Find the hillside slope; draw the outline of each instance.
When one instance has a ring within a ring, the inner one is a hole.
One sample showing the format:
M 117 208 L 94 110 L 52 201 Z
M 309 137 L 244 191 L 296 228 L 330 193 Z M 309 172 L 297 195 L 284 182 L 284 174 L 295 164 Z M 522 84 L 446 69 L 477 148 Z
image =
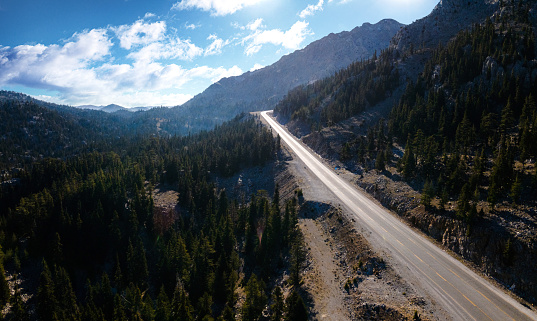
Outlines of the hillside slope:
M 452 0 L 441 2 L 429 16 L 405 28 L 394 39 L 391 46 L 375 59 L 353 65 L 331 77 L 310 86 L 295 89 L 274 109 L 281 120 L 288 121 L 287 126 L 320 154 L 352 172 L 351 178 L 387 206 L 445 246 L 468 260 L 530 302 L 537 303 L 537 270 L 528 268 L 537 258 L 537 198 L 536 144 L 537 134 L 537 68 L 535 35 L 537 3 L 533 1 L 481 1 L 465 2 Z M 451 12 L 449 27 L 443 28 L 436 18 L 443 11 Z M 453 36 L 453 24 L 463 21 L 466 27 Z M 437 46 L 432 39 L 447 41 Z M 422 37 L 411 30 L 423 30 Z M 409 30 L 413 32 L 410 37 L 402 37 Z

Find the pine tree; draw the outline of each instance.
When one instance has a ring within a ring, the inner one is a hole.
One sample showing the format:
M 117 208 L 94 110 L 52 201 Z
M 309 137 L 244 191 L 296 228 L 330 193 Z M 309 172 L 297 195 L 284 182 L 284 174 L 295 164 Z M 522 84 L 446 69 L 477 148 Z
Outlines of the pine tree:
M 53 261 L 53 265 L 61 265 L 63 260 L 63 252 L 62 247 L 63 249 L 63 244 L 61 243 L 61 239 L 59 233 L 55 233 L 54 241 L 52 243 L 51 252 L 51 256 Z
M 272 301 L 271 310 L 272 312 L 271 317 L 271 321 L 279 321 L 283 320 L 283 316 L 285 305 L 284 306 L 283 294 L 281 288 L 278 286 L 276 286 L 273 291 L 272 296 Z
M 113 275 L 114 277 L 114 285 L 117 291 L 121 291 L 123 288 L 123 277 L 122 273 L 118 254 L 116 254 L 116 260 L 115 262 Z
M 127 321 L 128 319 L 125 312 L 125 309 L 122 303 L 122 300 L 119 294 L 116 294 L 114 298 L 114 315 L 113 320 L 118 321 Z
M 512 156 L 507 146 L 505 139 L 501 141 L 497 155 L 494 161 L 491 177 L 491 187 L 493 183 L 499 192 L 503 191 L 509 188 L 511 184 L 513 173 L 513 163 Z
M 469 203 L 471 196 L 470 187 L 468 183 L 467 183 L 463 185 L 463 186 L 457 202 L 457 210 L 456 214 L 458 218 L 463 219 L 463 218 L 467 218 L 470 208 L 470 203 Z
M 499 188 L 496 183 L 495 181 L 491 181 L 491 183 L 489 186 L 488 194 L 487 198 L 487 202 L 488 202 L 491 209 L 493 210 L 495 207 L 497 203 L 499 195 Z
M 3 262 L 3 254 L 1 251 L 1 246 L 0 248 L 0 309 L 3 308 L 6 303 L 9 302 L 10 296 L 10 292 L 9 285 L 5 277 L 5 272 Z
M 427 208 L 431 206 L 431 202 L 433 197 L 434 197 L 434 188 L 432 182 L 428 179 L 427 179 L 424 185 L 424 187 L 421 196 L 421 203 Z
M 76 301 L 76 297 L 72 288 L 71 282 L 69 277 L 65 269 L 61 267 L 56 267 L 55 270 L 54 284 L 55 286 L 54 293 L 56 298 L 58 302 L 58 312 L 57 314 L 60 319 L 67 320 L 80 320 L 81 315 Z
M 136 256 L 135 258 L 137 262 L 137 268 L 136 279 L 138 283 L 141 287 L 147 287 L 148 285 L 148 278 L 149 274 L 148 269 L 146 257 L 146 252 L 142 241 L 139 237 L 136 252 Z
M 517 204 L 519 203 L 522 190 L 522 186 L 518 175 L 517 174 L 515 182 L 512 184 L 510 193 L 509 195 L 513 201 L 513 203 Z
M 301 232 L 298 230 L 296 236 L 291 246 L 291 253 L 290 283 L 296 287 L 300 285 L 301 280 L 300 275 L 301 270 L 306 258 L 306 255 L 303 244 L 304 244 L 303 236 Z
M 505 133 L 506 131 L 512 127 L 515 119 L 514 118 L 513 111 L 511 106 L 512 104 L 510 98 L 507 103 L 503 109 L 502 110 L 500 128 L 501 133 Z
M 293 290 L 286 300 L 286 306 L 287 314 L 286 319 L 296 321 L 308 321 L 308 314 L 307 309 L 302 298 L 297 290 Z
M 402 159 L 402 164 L 403 168 L 402 169 L 403 175 L 407 180 L 415 175 L 416 167 L 416 162 L 414 154 L 412 150 L 412 147 L 410 143 L 411 140 L 409 136 L 405 150 L 405 152 Z
M 165 290 L 164 285 L 162 285 L 158 294 L 156 304 L 156 310 L 155 321 L 168 321 L 170 317 L 171 312 L 169 299 L 167 295 Z
M 236 321 L 234 312 L 232 308 L 228 305 L 226 304 L 223 311 L 222 312 L 221 316 L 216 320 L 220 321 Z
M 448 193 L 447 188 L 444 187 L 442 190 L 440 198 L 440 209 L 443 210 L 445 209 L 445 205 L 447 204 L 449 196 Z
M 37 296 L 37 314 L 40 320 L 48 321 L 52 321 L 58 318 L 58 302 L 55 295 L 54 290 L 54 284 L 50 270 L 45 260 L 43 260 L 43 270 L 40 276 L 38 289 Z
M 207 292 L 205 292 L 198 301 L 197 306 L 197 310 L 196 310 L 198 315 L 197 317 L 197 321 L 201 321 L 209 319 L 212 319 L 212 299 L 211 295 Z
M 252 274 L 247 284 L 246 289 L 246 296 L 245 301 L 242 308 L 242 316 L 244 321 L 252 321 L 256 320 L 260 317 L 263 310 L 265 306 L 267 301 L 267 297 L 265 293 L 265 285 L 262 280 L 258 280 L 256 275 Z
M 187 293 L 185 292 L 181 283 L 178 283 L 175 290 L 172 302 L 172 314 L 171 319 L 176 320 L 193 321 L 194 319 L 192 316 L 193 308 L 191 304 Z
M 379 151 L 377 154 L 375 165 L 375 169 L 376 169 L 379 171 L 384 171 L 386 166 L 385 155 L 386 154 L 382 151 Z

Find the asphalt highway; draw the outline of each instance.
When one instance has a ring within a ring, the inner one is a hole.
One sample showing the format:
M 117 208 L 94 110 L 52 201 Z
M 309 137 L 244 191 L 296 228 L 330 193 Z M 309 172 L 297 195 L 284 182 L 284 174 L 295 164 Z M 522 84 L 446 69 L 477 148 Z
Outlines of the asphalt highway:
M 382 207 L 368 198 L 348 182 L 340 177 L 322 162 L 318 156 L 311 152 L 300 142 L 270 116 L 271 111 L 265 111 L 260 114 L 272 128 L 303 162 L 307 168 L 313 172 L 341 201 L 344 206 L 354 215 L 357 220 L 376 236 L 383 240 L 386 248 L 396 260 L 408 267 L 420 281 L 422 286 L 437 303 L 443 307 L 453 320 L 537 320 L 537 314 L 521 304 L 510 296 L 448 254 L 395 217 Z

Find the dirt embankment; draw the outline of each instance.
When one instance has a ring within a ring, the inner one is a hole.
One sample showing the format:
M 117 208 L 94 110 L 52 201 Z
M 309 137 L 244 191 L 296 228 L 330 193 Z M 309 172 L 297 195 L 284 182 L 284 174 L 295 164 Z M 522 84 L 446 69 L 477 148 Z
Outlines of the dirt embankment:
M 436 308 L 429 298 L 422 297 L 421 293 L 396 273 L 389 258 L 375 252 L 367 241 L 356 228 L 356 223 L 351 221 L 342 209 L 335 207 L 338 202 L 335 196 L 325 188 L 299 160 L 292 159 L 284 148 L 277 166 L 276 181 L 280 187 L 280 194 L 283 199 L 294 196 L 297 188 L 303 189 L 304 198 L 300 201 L 299 225 L 304 236 L 307 249 L 307 266 L 302 276 L 303 286 L 310 295 L 310 307 L 314 320 L 399 320 L 412 319 L 416 312 L 424 320 L 437 318 Z
M 308 266 L 303 276 L 304 285 L 312 296 L 315 303 L 316 318 L 320 320 L 400 320 L 411 319 L 417 312 L 423 320 L 433 318 L 429 311 L 433 309 L 432 305 L 413 288 L 394 272 L 389 261 L 379 254 L 373 251 L 369 243 L 354 227 L 341 210 L 324 203 L 306 202 L 302 207 L 302 213 L 300 221 L 300 227 L 304 234 L 308 249 Z

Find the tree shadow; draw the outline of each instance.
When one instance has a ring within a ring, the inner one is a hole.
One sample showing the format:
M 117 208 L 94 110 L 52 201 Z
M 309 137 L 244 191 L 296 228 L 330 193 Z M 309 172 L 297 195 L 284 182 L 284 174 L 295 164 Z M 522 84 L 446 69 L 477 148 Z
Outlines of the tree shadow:
M 331 205 L 323 202 L 311 201 L 305 201 L 300 208 L 299 215 L 299 217 L 303 218 L 316 219 L 321 216 L 325 213 L 330 209 Z

